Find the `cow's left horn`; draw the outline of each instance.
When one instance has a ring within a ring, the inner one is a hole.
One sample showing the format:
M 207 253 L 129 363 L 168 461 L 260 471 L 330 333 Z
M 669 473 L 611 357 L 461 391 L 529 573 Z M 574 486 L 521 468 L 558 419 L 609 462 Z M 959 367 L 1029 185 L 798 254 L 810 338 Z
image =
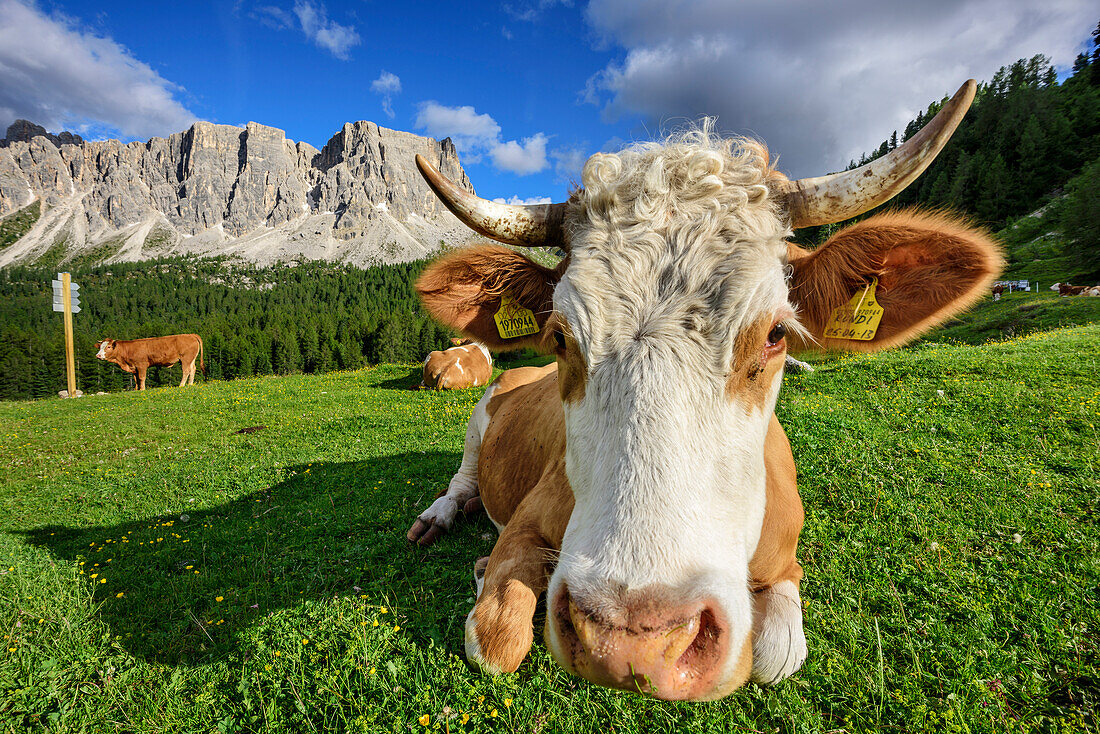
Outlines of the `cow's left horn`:
M 775 185 L 776 193 L 785 200 L 792 227 L 807 227 L 842 221 L 872 209 L 898 194 L 927 168 L 946 144 L 969 108 L 976 92 L 976 82 L 972 79 L 964 83 L 933 119 L 915 135 L 889 154 L 853 170 L 819 177 L 780 182 Z
M 480 198 L 459 187 L 441 173 L 421 155 L 417 154 L 415 159 L 418 169 L 434 192 L 452 213 L 472 229 L 481 234 L 504 243 L 531 247 L 550 246 L 565 247 L 562 223 L 566 204 L 518 205 L 501 204 Z

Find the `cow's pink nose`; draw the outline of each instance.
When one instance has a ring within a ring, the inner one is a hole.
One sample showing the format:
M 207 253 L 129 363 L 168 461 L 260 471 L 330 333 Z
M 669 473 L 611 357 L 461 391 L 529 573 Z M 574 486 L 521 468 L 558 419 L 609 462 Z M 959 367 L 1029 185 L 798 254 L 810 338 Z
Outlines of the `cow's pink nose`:
M 555 601 L 554 614 L 562 653 L 570 659 L 563 662 L 577 674 L 594 683 L 671 700 L 707 698 L 717 685 L 729 651 L 729 631 L 715 605 L 707 602 L 669 603 L 669 590 L 653 587 L 630 593 L 624 604 L 602 605 L 598 611 L 573 600 L 564 584 Z

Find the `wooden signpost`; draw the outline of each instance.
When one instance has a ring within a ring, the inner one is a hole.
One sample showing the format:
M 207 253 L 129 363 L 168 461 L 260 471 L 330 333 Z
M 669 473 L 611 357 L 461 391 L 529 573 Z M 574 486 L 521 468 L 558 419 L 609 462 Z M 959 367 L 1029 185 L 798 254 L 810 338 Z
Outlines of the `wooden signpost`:
M 68 397 L 76 396 L 76 385 L 73 337 L 72 314 L 80 312 L 79 285 L 72 282 L 70 272 L 57 273 L 58 280 L 52 281 L 53 293 L 53 310 L 63 312 L 66 356 L 66 365 Z

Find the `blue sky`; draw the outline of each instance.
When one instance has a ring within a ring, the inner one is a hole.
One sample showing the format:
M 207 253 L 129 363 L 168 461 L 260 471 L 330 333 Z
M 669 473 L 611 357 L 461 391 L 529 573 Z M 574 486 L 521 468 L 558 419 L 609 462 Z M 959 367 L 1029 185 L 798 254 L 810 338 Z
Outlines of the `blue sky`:
M 268 0 L 213 3 L 103 2 L 0 0 L 0 126 L 24 116 L 53 130 L 72 129 L 91 138 L 144 139 L 181 130 L 197 119 L 239 125 L 251 120 L 284 129 L 288 137 L 321 147 L 346 121 L 369 119 L 385 127 L 456 139 L 467 171 L 481 196 L 561 201 L 590 153 L 617 148 L 705 114 L 717 115 L 723 130 L 761 137 L 780 157 L 780 168 L 799 177 L 841 169 L 849 159 L 875 147 L 935 98 L 952 93 L 968 76 L 986 80 L 1001 65 L 1042 52 L 1063 68 L 1071 64 L 1100 17 L 1092 3 L 1080 0 L 927 0 L 921 2 L 786 0 L 520 0 L 450 3 L 355 0 Z

